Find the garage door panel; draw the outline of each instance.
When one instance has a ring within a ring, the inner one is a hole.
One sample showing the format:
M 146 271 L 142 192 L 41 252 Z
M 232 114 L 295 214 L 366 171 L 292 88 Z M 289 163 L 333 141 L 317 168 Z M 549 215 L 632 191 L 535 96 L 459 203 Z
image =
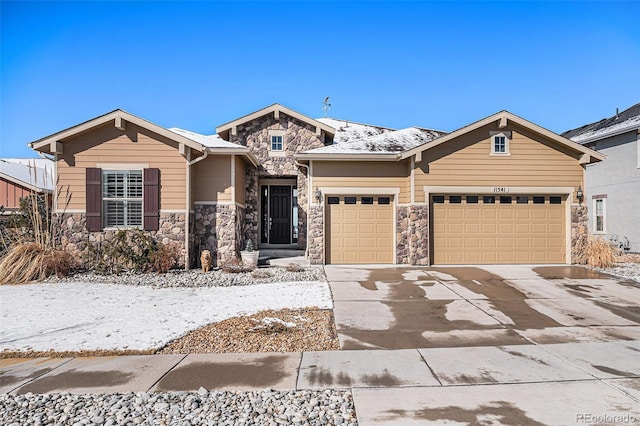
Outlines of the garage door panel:
M 432 249 L 433 263 L 442 264 L 540 263 L 565 263 L 566 200 L 559 204 L 549 204 L 549 196 L 545 196 L 545 204 L 533 203 L 533 197 L 529 194 L 529 204 L 519 204 L 515 201 L 517 196 L 512 196 L 513 202 L 501 204 L 497 198 L 497 204 L 483 203 L 483 196 L 478 195 L 480 202 L 476 204 L 451 204 L 448 195 L 443 203 L 432 203 L 431 208 L 433 243 Z
M 345 204 L 344 197 L 340 195 L 338 204 L 326 204 L 326 234 L 328 238 L 326 250 L 326 257 L 327 263 L 344 264 L 393 263 L 393 237 L 394 233 L 393 218 L 393 203 L 387 204 L 378 204 L 377 197 L 374 197 L 374 204 L 362 204 L 362 197 L 356 196 L 356 204 Z

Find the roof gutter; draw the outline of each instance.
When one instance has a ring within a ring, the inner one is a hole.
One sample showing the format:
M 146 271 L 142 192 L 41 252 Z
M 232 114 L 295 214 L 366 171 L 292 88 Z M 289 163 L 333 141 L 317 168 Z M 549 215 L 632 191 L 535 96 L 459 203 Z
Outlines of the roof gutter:
M 398 161 L 402 158 L 402 153 L 395 153 L 391 154 L 387 153 L 383 154 L 368 153 L 358 154 L 347 154 L 343 153 L 325 154 L 301 153 L 294 156 L 295 160 L 302 160 L 341 161 Z

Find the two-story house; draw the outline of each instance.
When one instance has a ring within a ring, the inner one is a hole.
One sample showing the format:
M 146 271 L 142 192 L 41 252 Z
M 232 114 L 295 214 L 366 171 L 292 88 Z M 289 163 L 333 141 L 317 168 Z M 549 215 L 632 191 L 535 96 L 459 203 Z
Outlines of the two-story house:
M 563 136 L 607 156 L 607 160 L 600 163 L 594 163 L 587 166 L 586 171 L 585 189 L 586 201 L 589 205 L 589 229 L 592 234 L 602 236 L 633 252 L 640 252 L 640 102 L 629 108 L 610 117 L 563 133 Z

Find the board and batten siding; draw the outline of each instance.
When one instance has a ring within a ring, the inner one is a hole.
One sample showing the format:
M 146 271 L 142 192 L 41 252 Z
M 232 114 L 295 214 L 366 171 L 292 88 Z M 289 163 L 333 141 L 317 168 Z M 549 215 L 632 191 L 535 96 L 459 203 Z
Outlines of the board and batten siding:
M 20 198 L 27 198 L 31 194 L 31 190 L 0 177 L 0 205 L 7 209 L 18 209 L 20 206 Z
M 415 202 L 425 202 L 424 186 L 484 186 L 509 187 L 513 186 L 536 187 L 574 187 L 583 186 L 583 168 L 579 163 L 579 154 L 571 152 L 566 148 L 517 126 L 510 126 L 505 129 L 500 129 L 495 125 L 488 125 L 463 135 L 423 152 L 421 162 L 416 162 L 415 177 Z M 511 139 L 509 145 L 510 156 L 491 155 L 491 139 L 489 131 L 511 131 Z
M 348 161 L 332 162 L 315 160 L 313 164 L 313 187 L 335 187 L 391 188 L 399 189 L 398 203 L 410 203 L 410 188 L 408 160 L 400 162 L 354 162 Z
M 229 155 L 209 155 L 206 159 L 193 164 L 191 173 L 194 202 L 228 202 L 232 201 L 231 161 Z
M 118 130 L 110 123 L 74 137 L 64 140 L 63 154 L 59 155 L 57 164 L 58 186 L 60 192 L 57 209 L 61 211 L 66 210 L 85 210 L 86 204 L 85 190 L 86 168 L 96 168 L 99 164 L 147 164 L 151 168 L 158 168 L 160 172 L 160 210 L 185 210 L 186 160 L 179 154 L 177 143 L 131 123 L 127 123 L 126 130 Z M 65 206 L 67 190 L 70 194 L 69 204 Z

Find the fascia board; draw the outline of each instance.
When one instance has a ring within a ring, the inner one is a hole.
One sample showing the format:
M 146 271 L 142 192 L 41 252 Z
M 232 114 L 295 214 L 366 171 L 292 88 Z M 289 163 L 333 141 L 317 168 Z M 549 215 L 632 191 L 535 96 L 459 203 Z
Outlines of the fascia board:
M 120 117 L 126 121 L 137 125 L 174 141 L 183 144 L 204 153 L 204 146 L 199 143 L 171 131 L 127 112 L 122 110 L 116 110 L 106 114 L 38 140 L 29 144 L 30 147 L 36 150 L 49 152 L 45 150 L 40 149 L 51 144 L 51 142 L 62 142 L 66 139 L 73 136 L 92 129 L 116 119 L 116 117 Z
M 316 120 L 276 103 L 267 107 L 226 123 L 221 125 L 216 128 L 216 133 L 220 134 L 236 126 L 275 112 L 278 111 L 323 130 L 327 133 L 334 135 L 336 130 L 334 128 Z
M 22 186 L 33 191 L 40 192 L 48 193 L 52 193 L 53 191 L 52 190 L 38 187 L 26 182 L 25 182 L 10 175 L 0 172 L 0 178 L 2 178 L 12 182 L 16 184 L 17 185 Z

